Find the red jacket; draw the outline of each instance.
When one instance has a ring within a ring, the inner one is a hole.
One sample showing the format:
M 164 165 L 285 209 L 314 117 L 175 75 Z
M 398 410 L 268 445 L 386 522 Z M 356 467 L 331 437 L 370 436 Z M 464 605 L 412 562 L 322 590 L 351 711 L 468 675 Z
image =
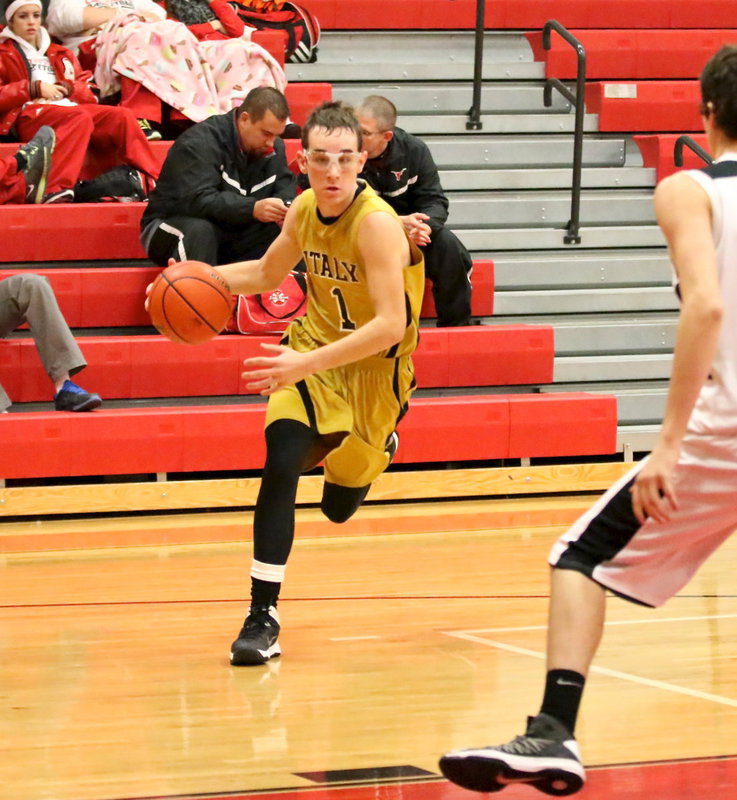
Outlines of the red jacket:
M 28 63 L 17 44 L 11 40 L 2 40 L 0 44 L 0 136 L 8 133 L 19 115 L 24 104 L 38 97 L 38 87 L 32 82 Z M 96 103 L 97 99 L 91 90 L 89 82 L 92 73 L 83 70 L 72 51 L 60 45 L 51 43 L 46 53 L 54 70 L 58 83 L 66 88 L 68 98 L 79 104 Z

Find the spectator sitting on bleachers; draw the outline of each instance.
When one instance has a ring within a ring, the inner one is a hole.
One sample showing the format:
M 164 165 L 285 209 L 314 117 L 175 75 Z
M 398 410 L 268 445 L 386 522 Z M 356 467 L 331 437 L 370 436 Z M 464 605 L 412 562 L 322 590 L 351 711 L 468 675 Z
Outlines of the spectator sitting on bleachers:
M 290 202 L 294 199 L 296 178 L 287 165 L 284 145 L 279 136 L 283 132 L 288 114 L 287 100 L 282 93 L 270 86 L 251 90 L 239 108 L 225 114 L 213 116 L 182 133 L 169 150 L 157 186 L 152 193 L 141 221 L 141 241 L 153 263 L 165 266 L 170 258 L 179 261 L 191 259 L 215 265 L 260 257 L 279 233 Z
M 165 110 L 173 109 L 188 121 L 200 122 L 215 114 L 226 112 L 239 105 L 249 89 L 264 85 L 285 89 L 286 81 L 283 69 L 265 49 L 244 39 L 200 42 L 180 21 L 165 18 L 166 11 L 152 0 L 96 0 L 95 6 L 88 5 L 85 0 L 50 0 L 48 21 L 50 32 L 70 48 L 79 50 L 83 62 L 94 71 L 95 81 L 104 99 L 120 93 L 120 105 L 132 110 L 149 139 L 161 138 L 160 128 L 165 119 Z
M 220 110 L 225 111 L 240 106 L 249 91 L 260 86 L 272 86 L 283 92 L 287 83 L 285 71 L 271 53 L 250 39 L 253 28 L 247 27 L 226 0 L 165 0 L 164 5 L 168 18 L 183 23 L 199 42 L 199 49 L 207 63 L 211 66 L 213 77 L 221 95 L 227 96 L 229 106 Z
M 398 214 L 410 238 L 423 251 L 427 277 L 431 280 L 438 327 L 469 325 L 471 312 L 471 290 L 470 275 L 473 261 L 462 243 L 445 225 L 448 215 L 448 201 L 439 181 L 438 171 L 428 147 L 423 141 L 396 126 L 397 110 L 387 98 L 373 95 L 365 98 L 356 109 L 356 115 L 362 127 L 363 145 L 369 156 L 361 176 Z
M 160 168 L 132 112 L 120 107 L 99 105 L 89 85 L 89 73 L 83 72 L 75 56 L 66 48 L 51 42 L 48 31 L 42 26 L 42 0 L 11 0 L 5 11 L 7 26 L 0 34 L 0 136 L 13 131 L 21 141 L 29 141 L 43 124 L 51 126 L 56 134 L 55 160 L 48 178 L 47 193 L 41 202 L 73 202 L 88 147 L 112 161 L 128 165 L 80 185 L 77 201 L 89 201 L 108 196 L 142 199 L 146 196 L 146 176 L 155 179 Z
M 87 366 L 84 358 L 59 308 L 53 291 L 46 278 L 30 273 L 9 276 L 0 281 L 0 338 L 5 338 L 17 327 L 27 321 L 45 370 L 55 387 L 54 402 L 57 411 L 90 411 L 100 406 L 102 401 L 99 395 L 88 392 L 71 381 L 70 377 Z M 11 402 L 4 389 L 0 385 L 0 412 L 6 412 Z
M 179 0 L 165 0 L 164 5 L 168 17 L 179 21 L 186 25 L 193 34 L 201 41 L 242 37 L 246 29 L 246 25 L 226 0 Z
M 29 142 L 20 146 L 14 155 L 0 159 L 0 204 L 40 203 L 43 197 L 51 163 L 51 156 L 55 143 L 55 135 L 53 129 L 44 125 Z

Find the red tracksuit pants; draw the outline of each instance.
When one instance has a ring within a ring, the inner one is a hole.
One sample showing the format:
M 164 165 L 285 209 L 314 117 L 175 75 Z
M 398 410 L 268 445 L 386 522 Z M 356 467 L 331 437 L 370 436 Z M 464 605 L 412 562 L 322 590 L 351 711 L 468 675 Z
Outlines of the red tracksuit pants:
M 14 157 L 11 156 L 0 159 L 0 204 L 11 203 L 25 203 L 26 183 L 24 174 L 18 170 L 17 163 Z
M 35 104 L 25 108 L 15 122 L 19 140 L 29 141 L 42 125 L 50 125 L 56 132 L 56 141 L 47 188 L 48 194 L 74 187 L 80 177 L 88 148 L 104 159 L 109 158 L 114 163 L 125 163 L 153 177 L 158 179 L 159 166 L 144 135 L 139 127 L 135 116 L 126 108 L 93 104 L 70 106 Z

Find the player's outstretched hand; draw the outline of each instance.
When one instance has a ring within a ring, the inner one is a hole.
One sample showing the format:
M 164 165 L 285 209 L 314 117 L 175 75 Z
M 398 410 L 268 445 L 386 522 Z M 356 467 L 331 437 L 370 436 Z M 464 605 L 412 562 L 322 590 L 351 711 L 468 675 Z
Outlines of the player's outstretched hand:
M 285 386 L 294 384 L 308 375 L 311 371 L 308 366 L 308 353 L 300 353 L 285 346 L 262 343 L 261 348 L 274 354 L 269 356 L 265 355 L 246 359 L 243 365 L 248 369 L 241 375 L 247 382 L 247 388 L 255 390 L 266 397 Z
M 658 522 L 666 522 L 678 507 L 677 497 L 672 482 L 672 474 L 678 459 L 679 449 L 662 446 L 656 446 L 648 460 L 638 475 L 631 490 L 634 514 L 640 523 L 644 523 L 648 517 Z

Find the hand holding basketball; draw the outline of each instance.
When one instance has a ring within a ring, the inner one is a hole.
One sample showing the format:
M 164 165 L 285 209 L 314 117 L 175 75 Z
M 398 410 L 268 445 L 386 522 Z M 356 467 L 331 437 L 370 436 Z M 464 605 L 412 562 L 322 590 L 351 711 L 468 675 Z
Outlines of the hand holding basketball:
M 186 261 L 169 265 L 155 280 L 148 293 L 146 305 L 154 327 L 173 342 L 196 344 L 210 340 L 224 328 L 232 313 L 232 294 L 227 281 L 211 266 L 199 261 Z

